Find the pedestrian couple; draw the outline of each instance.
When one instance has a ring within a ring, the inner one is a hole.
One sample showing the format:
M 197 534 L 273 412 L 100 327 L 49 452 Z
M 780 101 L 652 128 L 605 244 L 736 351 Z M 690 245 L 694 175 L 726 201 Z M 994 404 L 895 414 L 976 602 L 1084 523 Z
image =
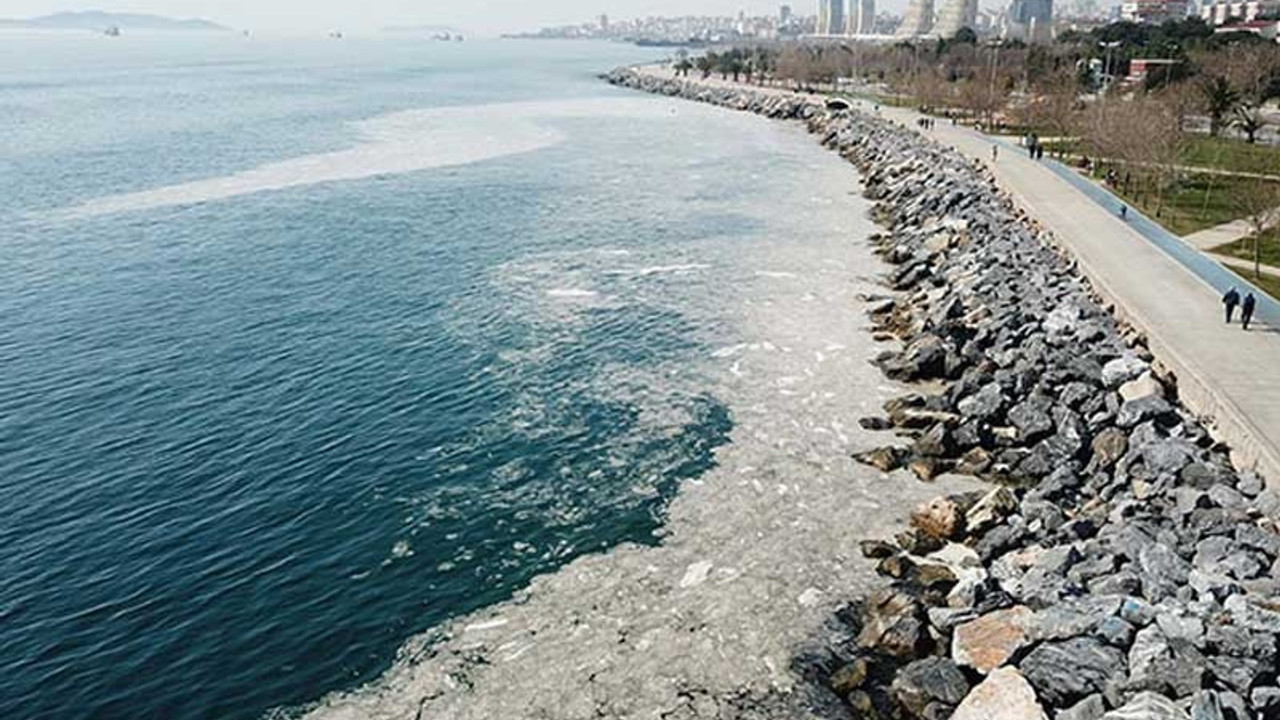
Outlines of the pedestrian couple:
M 1241 310 L 1242 328 L 1247 331 L 1256 309 L 1256 299 L 1252 292 L 1248 292 L 1242 301 L 1239 293 L 1236 288 L 1232 286 L 1223 297 L 1227 324 L 1231 324 L 1236 307 L 1240 306 Z

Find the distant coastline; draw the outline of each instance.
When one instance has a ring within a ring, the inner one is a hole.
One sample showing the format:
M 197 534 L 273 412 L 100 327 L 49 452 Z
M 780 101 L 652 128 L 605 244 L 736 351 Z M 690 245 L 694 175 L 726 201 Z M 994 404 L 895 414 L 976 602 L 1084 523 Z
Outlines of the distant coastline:
M 66 12 L 24 19 L 0 19 L 0 29 L 79 30 L 100 32 L 110 28 L 129 30 L 140 30 L 227 32 L 230 28 L 205 19 L 178 19 L 153 15 L 88 11 L 84 12 Z
M 700 39 L 678 40 L 669 40 L 642 38 L 626 38 L 608 39 L 593 37 L 565 37 L 548 35 L 537 33 L 512 33 L 499 36 L 504 40 L 589 40 L 627 43 L 639 47 L 701 48 L 710 47 L 713 43 Z

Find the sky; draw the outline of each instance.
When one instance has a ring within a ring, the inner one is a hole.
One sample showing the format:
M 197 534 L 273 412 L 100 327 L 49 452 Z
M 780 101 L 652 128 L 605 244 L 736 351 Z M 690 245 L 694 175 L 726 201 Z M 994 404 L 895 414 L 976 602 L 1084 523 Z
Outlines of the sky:
M 735 15 L 741 10 L 751 14 L 774 14 L 785 0 L 3 0 L 0 4 L 0 17 L 29 17 L 64 11 L 101 10 L 111 12 L 134 12 L 186 18 L 200 17 L 233 27 L 256 30 L 297 31 L 341 29 L 347 32 L 371 31 L 389 25 L 431 25 L 454 26 L 474 34 L 493 35 L 504 32 L 536 29 L 543 26 L 585 22 L 606 13 L 615 19 L 649 15 Z M 817 0 L 789 0 L 799 13 L 812 13 Z

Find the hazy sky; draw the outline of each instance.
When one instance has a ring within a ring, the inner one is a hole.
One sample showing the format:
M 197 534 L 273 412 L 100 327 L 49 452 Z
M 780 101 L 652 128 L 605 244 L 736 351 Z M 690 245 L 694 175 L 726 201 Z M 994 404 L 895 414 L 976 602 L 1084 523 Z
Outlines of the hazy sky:
M 202 17 L 239 28 L 305 30 L 339 28 L 349 31 L 372 30 L 390 24 L 429 24 L 450 25 L 485 34 L 584 21 L 604 13 L 617 18 L 651 15 L 713 14 L 734 16 L 740 9 L 752 14 L 774 14 L 783 0 L 3 0 L 0 4 L 0 17 L 20 17 L 40 15 L 61 11 L 95 9 L 118 12 L 137 12 L 179 17 Z M 798 12 L 812 13 L 817 0 L 789 0 Z

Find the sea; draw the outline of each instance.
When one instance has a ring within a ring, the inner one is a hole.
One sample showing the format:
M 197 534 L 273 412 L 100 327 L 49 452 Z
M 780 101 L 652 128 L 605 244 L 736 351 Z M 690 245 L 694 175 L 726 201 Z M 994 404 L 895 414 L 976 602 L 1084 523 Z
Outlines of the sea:
M 610 87 L 596 76 L 616 66 L 660 59 L 667 51 L 593 42 L 517 41 L 434 42 L 419 37 L 280 39 L 237 35 L 0 33 L 0 718 L 249 719 L 297 713 L 330 693 L 356 690 L 389 670 L 404 642 L 452 619 L 495 604 L 580 557 L 662 542 L 666 509 L 682 487 L 716 468 L 725 449 L 754 439 L 734 436 L 739 415 L 805 378 L 743 379 L 742 353 L 786 353 L 757 334 L 752 309 L 773 307 L 801 327 L 851 312 L 824 304 L 804 283 L 843 288 L 840 222 L 861 212 L 854 175 L 796 126 Z M 785 285 L 789 306 L 770 294 Z

